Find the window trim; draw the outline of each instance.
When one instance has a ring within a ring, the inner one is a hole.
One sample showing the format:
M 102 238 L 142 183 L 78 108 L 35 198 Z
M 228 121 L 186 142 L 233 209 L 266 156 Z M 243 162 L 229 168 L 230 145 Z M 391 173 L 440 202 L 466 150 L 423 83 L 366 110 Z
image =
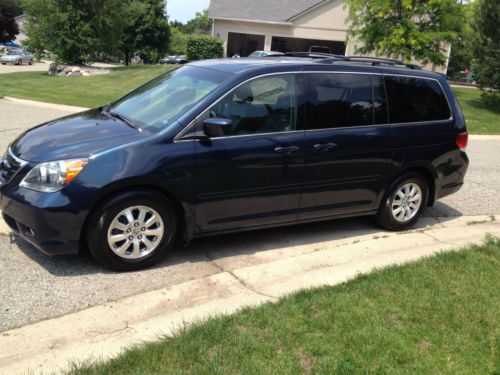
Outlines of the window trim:
M 448 97 L 441 83 L 438 79 L 430 77 L 426 77 L 408 74 L 394 73 L 369 72 L 343 71 L 327 71 L 329 70 L 309 71 L 297 70 L 295 71 L 286 71 L 261 74 L 247 79 L 232 87 L 230 91 L 223 94 L 213 102 L 204 110 L 198 115 L 183 129 L 175 136 L 173 142 L 201 141 L 198 139 L 182 139 L 186 134 L 190 132 L 195 125 L 211 107 L 215 105 L 240 86 L 255 79 L 270 76 L 288 74 L 300 75 L 313 74 L 349 74 L 372 75 L 376 75 L 384 77 L 389 76 L 432 80 L 437 82 L 446 100 L 451 116 L 447 119 L 440 120 L 420 121 L 400 123 L 393 123 L 389 121 L 385 124 L 378 124 L 320 129 L 310 129 L 296 130 L 287 132 L 269 133 L 260 133 L 218 137 L 213 139 L 221 139 L 262 135 L 284 134 L 288 134 L 300 132 L 323 131 L 365 128 L 371 127 L 411 125 L 417 125 L 417 126 L 437 123 L 450 122 L 454 120 L 454 114 Z M 297 87 L 298 80 L 296 76 L 295 82 Z M 385 88 L 385 79 L 384 81 L 384 90 Z M 386 101 L 387 99 L 387 91 L 386 93 Z
M 296 75 L 301 73 L 301 71 L 288 71 L 286 72 L 280 72 L 268 73 L 252 77 L 242 82 L 231 88 L 231 90 L 225 93 L 212 103 L 189 123 L 185 128 L 180 131 L 174 139 L 174 142 L 185 141 L 199 141 L 199 139 L 181 139 L 188 133 L 197 125 L 196 124 L 210 109 L 228 96 L 241 86 L 254 80 L 270 76 L 287 75 L 293 75 L 294 77 L 295 105 L 295 121 L 297 126 L 298 120 L 298 100 L 297 94 L 298 80 Z M 213 138 L 210 140 L 252 136 L 258 135 L 289 134 L 296 132 L 302 132 L 305 130 L 292 130 L 287 132 L 259 133 L 250 134 L 232 135 L 224 136 Z

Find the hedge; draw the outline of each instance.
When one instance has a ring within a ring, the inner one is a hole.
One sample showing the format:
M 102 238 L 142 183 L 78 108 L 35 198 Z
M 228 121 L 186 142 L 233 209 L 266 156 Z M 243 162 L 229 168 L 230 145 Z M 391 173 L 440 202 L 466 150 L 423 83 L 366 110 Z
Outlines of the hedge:
M 206 59 L 219 58 L 223 56 L 223 46 L 221 41 L 215 37 L 202 35 L 193 35 L 188 38 L 187 43 L 187 57 L 189 61 L 202 60 Z

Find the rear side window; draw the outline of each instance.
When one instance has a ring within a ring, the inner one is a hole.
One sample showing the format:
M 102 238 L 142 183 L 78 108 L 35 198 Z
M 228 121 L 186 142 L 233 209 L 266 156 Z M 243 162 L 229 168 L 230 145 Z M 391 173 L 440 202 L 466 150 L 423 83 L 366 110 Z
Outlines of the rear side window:
M 389 115 L 391 123 L 401 123 L 427 121 L 445 120 L 451 117 L 450 109 L 445 96 L 440 86 L 437 81 L 433 80 L 418 78 L 407 77 L 385 76 L 385 82 L 389 106 Z
M 369 125 L 373 124 L 373 116 L 374 118 L 372 87 L 369 75 L 333 73 L 332 74 L 324 73 L 318 74 L 306 74 L 305 78 L 309 84 L 309 91 L 306 99 L 307 105 L 307 118 L 310 129 L 321 129 Z

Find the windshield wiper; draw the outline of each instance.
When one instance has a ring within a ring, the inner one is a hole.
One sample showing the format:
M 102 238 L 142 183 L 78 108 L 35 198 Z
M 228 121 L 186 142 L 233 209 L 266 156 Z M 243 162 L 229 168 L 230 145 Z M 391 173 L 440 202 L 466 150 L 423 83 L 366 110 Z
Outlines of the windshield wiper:
M 142 129 L 135 125 L 134 125 L 132 121 L 126 117 L 116 112 L 110 111 L 104 111 L 111 116 L 120 120 L 124 123 L 130 127 L 131 127 L 140 131 L 142 131 Z

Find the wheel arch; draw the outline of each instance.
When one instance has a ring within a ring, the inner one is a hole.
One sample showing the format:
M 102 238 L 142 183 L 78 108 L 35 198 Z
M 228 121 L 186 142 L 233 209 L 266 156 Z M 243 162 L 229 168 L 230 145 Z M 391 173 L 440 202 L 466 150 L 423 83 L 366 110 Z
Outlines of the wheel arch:
M 416 164 L 414 165 L 409 165 L 402 169 L 398 170 L 398 173 L 391 177 L 383 196 L 385 196 L 386 192 L 391 188 L 393 183 L 401 176 L 408 173 L 414 172 L 419 174 L 423 176 L 427 183 L 429 192 L 428 196 L 427 205 L 428 207 L 433 206 L 436 200 L 436 187 L 438 179 L 438 175 L 433 168 L 427 165 L 423 164 Z M 380 203 L 383 204 L 383 202 Z
M 137 183 L 137 184 L 128 185 L 124 186 L 120 184 L 113 184 L 112 186 L 108 187 L 92 201 L 88 210 L 80 235 L 80 250 L 87 248 L 87 232 L 92 216 L 98 207 L 111 197 L 116 195 L 134 191 L 147 191 L 159 194 L 168 200 L 172 205 L 176 219 L 178 220 L 178 235 L 185 243 L 189 243 L 193 236 L 193 221 L 192 214 L 189 209 L 184 206 L 175 196 L 171 191 L 161 186 L 150 184 Z

